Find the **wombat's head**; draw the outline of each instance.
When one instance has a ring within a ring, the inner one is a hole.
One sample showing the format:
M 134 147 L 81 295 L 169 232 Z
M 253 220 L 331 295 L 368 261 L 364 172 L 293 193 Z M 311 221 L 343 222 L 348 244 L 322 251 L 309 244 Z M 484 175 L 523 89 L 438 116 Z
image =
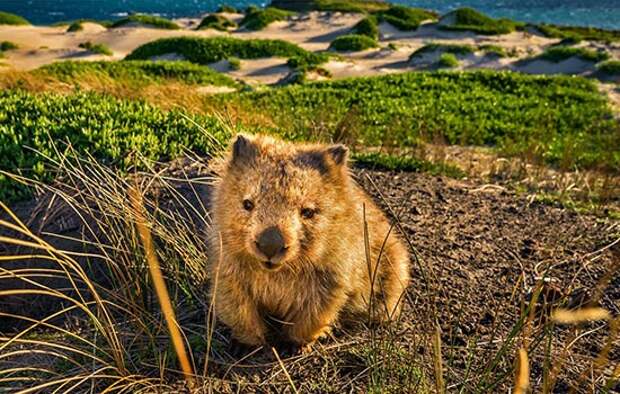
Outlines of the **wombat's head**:
M 267 270 L 277 270 L 284 267 L 294 270 L 303 270 L 303 266 L 319 259 L 330 241 L 329 228 L 344 214 L 346 207 L 345 199 L 349 185 L 349 177 L 347 167 L 347 148 L 341 145 L 326 146 L 318 145 L 294 145 L 263 136 L 254 137 L 239 135 L 234 142 L 231 151 L 226 160 L 219 185 L 215 192 L 213 208 L 214 220 L 218 233 L 214 242 L 222 244 L 222 252 L 230 255 L 242 264 L 252 264 Z

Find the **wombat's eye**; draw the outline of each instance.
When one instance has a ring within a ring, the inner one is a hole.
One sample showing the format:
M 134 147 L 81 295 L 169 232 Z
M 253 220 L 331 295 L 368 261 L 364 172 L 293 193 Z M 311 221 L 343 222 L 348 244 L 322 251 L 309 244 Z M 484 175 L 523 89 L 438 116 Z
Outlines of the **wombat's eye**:
M 243 204 L 243 208 L 248 211 L 250 211 L 254 208 L 254 204 L 251 200 L 245 199 L 242 204 Z
M 301 211 L 302 218 L 303 217 L 307 219 L 311 219 L 314 216 L 316 212 L 314 209 L 308 208 L 303 208 Z

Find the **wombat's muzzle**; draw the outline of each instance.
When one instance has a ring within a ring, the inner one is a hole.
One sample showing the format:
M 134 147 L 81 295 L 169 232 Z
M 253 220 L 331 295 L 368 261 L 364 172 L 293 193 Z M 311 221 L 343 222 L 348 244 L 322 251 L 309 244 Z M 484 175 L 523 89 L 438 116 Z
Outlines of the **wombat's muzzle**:
M 255 241 L 257 249 L 266 257 L 270 265 L 279 265 L 274 261 L 274 258 L 285 253 L 288 248 L 286 246 L 283 234 L 277 226 L 271 226 L 266 229 L 259 235 L 257 240 Z

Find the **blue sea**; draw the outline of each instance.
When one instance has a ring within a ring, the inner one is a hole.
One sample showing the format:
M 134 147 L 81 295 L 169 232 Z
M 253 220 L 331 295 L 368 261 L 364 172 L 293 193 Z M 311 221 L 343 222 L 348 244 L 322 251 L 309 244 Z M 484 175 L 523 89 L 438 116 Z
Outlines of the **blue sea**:
M 573 25 L 591 26 L 612 29 L 620 29 L 620 0 L 463 0 L 459 1 L 437 0 L 392 0 L 392 2 L 431 9 L 444 13 L 453 9 L 465 6 L 473 7 L 495 17 L 506 17 L 523 21 Z M 224 1 L 220 0 L 0 0 L 0 10 L 22 15 L 35 24 L 48 24 L 82 18 L 103 19 L 117 19 L 132 12 L 151 13 L 171 18 L 197 15 L 204 12 L 214 11 Z M 263 6 L 260 2 L 248 0 L 230 0 L 226 3 L 239 8 L 252 4 Z

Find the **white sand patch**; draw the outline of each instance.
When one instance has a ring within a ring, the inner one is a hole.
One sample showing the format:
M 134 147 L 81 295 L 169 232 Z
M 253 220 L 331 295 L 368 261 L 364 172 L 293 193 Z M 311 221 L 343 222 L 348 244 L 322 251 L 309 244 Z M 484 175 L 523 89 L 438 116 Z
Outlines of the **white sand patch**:
M 241 79 L 251 84 L 274 84 L 289 74 L 291 70 L 286 64 L 287 59 L 281 58 L 262 58 L 258 59 L 250 59 L 242 61 L 240 70 L 236 70 L 228 72 L 230 76 L 237 79 Z

